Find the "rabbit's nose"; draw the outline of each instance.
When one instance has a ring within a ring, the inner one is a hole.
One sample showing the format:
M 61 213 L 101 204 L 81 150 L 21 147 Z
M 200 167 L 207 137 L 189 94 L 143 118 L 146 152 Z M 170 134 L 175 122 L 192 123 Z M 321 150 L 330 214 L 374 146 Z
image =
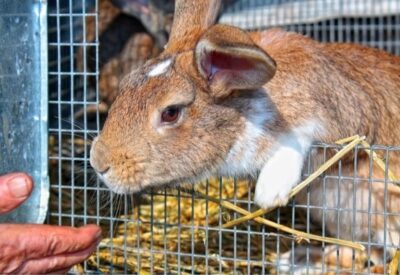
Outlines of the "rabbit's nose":
M 91 166 L 95 169 L 95 171 L 101 175 L 103 175 L 107 173 L 107 172 L 110 168 L 110 164 L 108 156 L 109 153 L 107 148 L 102 142 L 98 140 L 98 136 L 93 141 L 90 153 L 90 162 Z

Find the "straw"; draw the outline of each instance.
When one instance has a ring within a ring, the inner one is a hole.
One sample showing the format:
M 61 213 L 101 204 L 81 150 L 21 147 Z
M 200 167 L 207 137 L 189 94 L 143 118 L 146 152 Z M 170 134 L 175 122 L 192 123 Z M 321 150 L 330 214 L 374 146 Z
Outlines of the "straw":
M 294 235 L 299 238 L 307 240 L 313 240 L 328 243 L 345 246 L 359 250 L 364 252 L 365 248 L 363 245 L 352 242 L 328 237 L 324 237 L 308 233 L 303 232 L 266 219 L 259 217 L 254 218 L 254 220 L 259 223 L 272 227 L 290 234 Z M 203 194 L 196 192 L 196 194 L 206 199 L 220 204 L 221 206 L 229 209 L 244 215 L 250 215 L 251 213 L 227 201 L 219 201 L 218 199 L 212 198 Z

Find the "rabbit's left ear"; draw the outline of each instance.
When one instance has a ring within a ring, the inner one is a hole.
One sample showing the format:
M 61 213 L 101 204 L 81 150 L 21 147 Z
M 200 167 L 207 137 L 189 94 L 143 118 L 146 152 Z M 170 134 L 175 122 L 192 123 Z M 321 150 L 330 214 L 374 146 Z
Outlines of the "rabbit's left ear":
M 261 87 L 273 77 L 276 71 L 276 65 L 274 60 L 265 52 L 254 43 L 246 32 L 238 28 L 224 25 L 215 25 L 206 32 L 198 42 L 195 50 L 196 64 L 200 73 L 208 82 L 214 97 L 223 97 L 228 95 L 234 90 L 256 89 Z
M 165 52 L 169 54 L 173 54 L 193 49 L 201 35 L 214 24 L 219 13 L 222 0 L 175 0 L 175 9 L 172 27 L 168 43 L 165 47 Z

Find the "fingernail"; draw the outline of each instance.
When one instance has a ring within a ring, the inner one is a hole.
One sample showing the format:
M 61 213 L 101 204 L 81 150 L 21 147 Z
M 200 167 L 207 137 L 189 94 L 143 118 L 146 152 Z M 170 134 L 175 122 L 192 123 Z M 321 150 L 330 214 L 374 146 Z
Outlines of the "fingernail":
M 24 177 L 19 176 L 12 179 L 7 183 L 10 193 L 16 198 L 21 198 L 26 197 L 28 196 L 30 192 L 30 187 L 29 189 L 28 183 L 25 177 Z
M 96 239 L 98 239 L 102 237 L 102 233 L 101 230 L 99 230 L 96 235 L 96 237 L 95 235 Z

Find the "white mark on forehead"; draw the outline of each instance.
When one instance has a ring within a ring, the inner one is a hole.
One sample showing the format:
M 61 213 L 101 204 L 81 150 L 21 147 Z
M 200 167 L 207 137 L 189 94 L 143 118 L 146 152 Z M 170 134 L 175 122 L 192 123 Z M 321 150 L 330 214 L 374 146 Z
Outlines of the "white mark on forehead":
M 169 68 L 171 65 L 172 61 L 171 59 L 167 59 L 153 66 L 151 70 L 148 72 L 148 76 L 151 77 L 153 77 L 166 73 Z

